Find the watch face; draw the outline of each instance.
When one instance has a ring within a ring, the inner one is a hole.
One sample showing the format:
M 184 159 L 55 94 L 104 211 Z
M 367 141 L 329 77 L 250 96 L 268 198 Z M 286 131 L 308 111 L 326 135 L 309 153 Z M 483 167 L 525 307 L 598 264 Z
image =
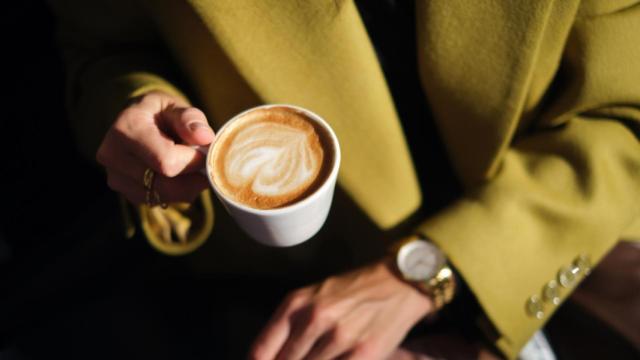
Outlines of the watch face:
M 428 242 L 420 240 L 415 240 L 403 246 L 398 253 L 397 258 L 397 265 L 404 277 L 409 280 L 416 281 L 428 280 L 435 276 L 438 270 L 444 265 L 445 261 L 443 254 L 436 246 Z

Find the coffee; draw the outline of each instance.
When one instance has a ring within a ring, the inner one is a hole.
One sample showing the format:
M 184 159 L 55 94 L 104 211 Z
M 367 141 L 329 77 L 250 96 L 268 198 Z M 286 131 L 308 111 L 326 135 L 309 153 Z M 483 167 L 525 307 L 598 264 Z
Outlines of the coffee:
M 236 118 L 219 133 L 209 160 L 212 180 L 220 191 L 226 196 L 239 203 L 258 209 L 270 209 L 282 207 L 298 202 L 311 194 L 320 187 L 327 178 L 334 162 L 333 148 L 330 136 L 322 126 L 302 112 L 289 107 L 274 106 L 255 109 Z

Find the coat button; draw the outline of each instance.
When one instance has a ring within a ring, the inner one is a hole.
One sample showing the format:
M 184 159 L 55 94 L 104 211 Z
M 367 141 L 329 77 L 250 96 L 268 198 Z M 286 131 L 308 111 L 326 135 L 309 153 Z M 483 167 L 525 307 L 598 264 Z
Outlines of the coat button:
M 576 278 L 576 274 L 578 270 L 577 268 L 563 267 L 559 270 L 559 271 L 557 275 L 557 279 L 561 286 L 566 288 L 572 286 L 575 282 Z
M 576 258 L 573 263 L 574 266 L 579 269 L 580 273 L 582 273 L 584 277 L 585 276 L 589 275 L 591 271 L 592 266 L 591 263 L 589 256 L 585 254 L 581 254 L 580 256 L 576 257 Z
M 560 304 L 560 289 L 558 283 L 554 280 L 550 280 L 544 287 L 542 293 L 544 301 L 556 305 Z
M 544 305 L 539 296 L 533 295 L 527 300 L 526 305 L 526 312 L 530 317 L 534 317 L 541 320 L 544 316 Z

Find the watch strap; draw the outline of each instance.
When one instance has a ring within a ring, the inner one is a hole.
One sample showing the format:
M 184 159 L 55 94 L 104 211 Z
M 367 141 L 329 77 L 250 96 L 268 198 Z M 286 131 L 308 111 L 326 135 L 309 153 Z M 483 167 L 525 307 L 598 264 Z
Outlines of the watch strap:
M 423 291 L 424 292 L 432 296 L 434 306 L 436 311 L 440 310 L 443 306 L 451 302 L 455 293 L 455 286 L 456 286 L 454 274 L 449 266 L 445 265 L 439 271 L 433 278 L 428 281 L 428 285 L 426 288 L 421 286 Z

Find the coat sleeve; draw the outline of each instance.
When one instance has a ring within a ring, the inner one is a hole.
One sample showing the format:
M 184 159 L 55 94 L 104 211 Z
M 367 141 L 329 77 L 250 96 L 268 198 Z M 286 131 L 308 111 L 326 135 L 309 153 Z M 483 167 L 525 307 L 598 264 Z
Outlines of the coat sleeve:
M 66 66 L 67 78 L 67 110 L 81 153 L 93 160 L 97 150 L 107 131 L 118 115 L 133 98 L 155 90 L 161 91 L 181 97 L 189 102 L 178 83 L 180 78 L 176 71 L 177 67 L 157 31 L 153 20 L 138 1 L 112 0 L 84 1 L 78 0 L 49 0 L 58 24 L 58 39 Z M 160 251 L 172 255 L 180 255 L 196 250 L 209 236 L 213 227 L 214 214 L 209 191 L 205 190 L 193 205 L 173 204 L 165 211 L 143 205 L 137 209 L 141 228 L 151 245 Z M 172 228 L 182 228 L 188 239 L 187 245 L 174 245 L 162 237 L 172 233 Z M 123 212 L 126 224 L 132 224 L 132 220 L 125 205 Z M 127 225 L 126 234 L 133 237 L 135 228 Z
M 93 159 L 101 140 L 119 112 L 125 107 L 130 99 L 153 90 L 161 90 L 187 99 L 176 85 L 177 76 L 172 65 L 170 56 L 157 33 L 153 22 L 136 1 L 110 1 L 48 0 L 57 21 L 57 38 L 66 67 L 67 79 L 67 109 L 83 155 Z
M 421 224 L 418 230 L 441 246 L 473 292 L 496 330 L 496 344 L 508 358 L 514 358 L 535 331 L 542 326 L 588 272 L 587 259 L 594 265 L 622 238 L 640 239 L 640 46 L 640 5 L 635 4 L 599 14 L 580 13 L 569 36 L 548 111 L 539 114 L 534 129 L 515 139 L 502 155 L 500 166 L 495 176 L 471 191 L 453 205 Z

